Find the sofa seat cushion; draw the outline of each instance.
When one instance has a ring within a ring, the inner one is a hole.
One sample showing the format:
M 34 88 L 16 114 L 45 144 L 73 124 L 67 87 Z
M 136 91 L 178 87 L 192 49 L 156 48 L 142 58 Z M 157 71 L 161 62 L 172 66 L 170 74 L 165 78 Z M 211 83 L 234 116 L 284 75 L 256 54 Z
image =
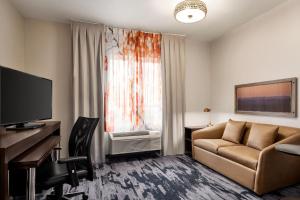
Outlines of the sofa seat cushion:
M 259 156 L 260 152 L 259 150 L 243 145 L 237 146 L 238 145 L 234 146 L 221 147 L 218 149 L 218 153 L 219 155 L 229 159 L 240 164 L 241 164 L 254 170 L 256 170 Z
M 231 142 L 221 139 L 198 139 L 194 141 L 194 145 L 201 148 L 211 152 L 217 154 L 218 150 L 220 147 L 236 145 L 238 145 L 232 142 Z

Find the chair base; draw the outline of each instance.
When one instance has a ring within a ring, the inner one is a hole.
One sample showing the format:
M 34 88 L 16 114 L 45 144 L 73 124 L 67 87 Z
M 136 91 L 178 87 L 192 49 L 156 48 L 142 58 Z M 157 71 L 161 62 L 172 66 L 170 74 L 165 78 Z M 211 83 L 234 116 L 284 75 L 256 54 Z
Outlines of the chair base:
M 71 197 L 82 195 L 82 200 L 88 200 L 88 196 L 84 194 L 86 193 L 83 192 L 78 192 L 74 193 L 64 194 L 63 196 L 59 197 L 58 198 L 55 194 L 47 195 L 47 200 L 71 200 Z
M 49 195 L 47 195 L 46 199 L 49 200 L 71 200 L 71 198 L 77 196 L 82 195 L 82 200 L 88 200 L 88 195 L 87 195 L 83 192 L 78 192 L 63 194 L 63 186 L 61 185 L 54 187 L 54 191 Z

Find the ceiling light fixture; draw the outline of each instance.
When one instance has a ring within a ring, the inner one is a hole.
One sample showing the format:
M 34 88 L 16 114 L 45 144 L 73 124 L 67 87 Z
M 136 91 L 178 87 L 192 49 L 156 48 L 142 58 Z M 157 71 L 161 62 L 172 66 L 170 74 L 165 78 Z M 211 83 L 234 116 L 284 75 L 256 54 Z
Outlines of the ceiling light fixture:
M 205 17 L 207 13 L 207 9 L 206 5 L 203 1 L 199 0 L 184 0 L 176 5 L 175 11 L 174 14 L 177 21 L 184 23 L 192 23 L 197 22 L 205 18 Z

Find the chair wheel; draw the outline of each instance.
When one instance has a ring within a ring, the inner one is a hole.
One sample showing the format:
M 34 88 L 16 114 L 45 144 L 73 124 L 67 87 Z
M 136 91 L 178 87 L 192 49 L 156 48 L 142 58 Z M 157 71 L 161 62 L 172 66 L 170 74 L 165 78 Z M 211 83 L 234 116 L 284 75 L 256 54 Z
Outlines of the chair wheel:
M 82 200 L 88 200 L 88 195 L 83 194 L 82 196 Z

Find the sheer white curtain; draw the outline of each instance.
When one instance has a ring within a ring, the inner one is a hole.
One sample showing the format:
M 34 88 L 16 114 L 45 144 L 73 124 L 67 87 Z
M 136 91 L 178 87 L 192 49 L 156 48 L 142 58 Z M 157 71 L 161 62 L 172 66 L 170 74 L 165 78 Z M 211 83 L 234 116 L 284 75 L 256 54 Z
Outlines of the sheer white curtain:
M 73 91 L 74 99 L 73 97 L 74 123 L 79 116 L 90 117 L 97 117 L 101 119 L 95 131 L 92 146 L 92 154 L 93 160 L 96 164 L 100 164 L 105 161 L 104 142 L 104 137 L 103 124 L 104 120 L 103 109 L 103 78 L 102 80 L 103 72 L 103 59 L 104 55 L 103 50 L 103 43 L 104 25 L 95 25 L 79 23 L 72 23 L 71 27 L 72 31 L 73 68 Z
M 104 72 L 105 78 L 105 130 L 108 132 L 116 132 L 142 130 L 161 130 L 162 114 L 162 95 L 160 50 L 161 34 L 147 33 L 140 31 L 107 27 L 105 32 L 106 36 L 105 59 L 105 68 Z
M 162 34 L 161 51 L 162 68 L 163 96 L 163 155 L 184 154 L 184 118 L 185 100 L 184 96 L 185 94 L 184 90 L 185 64 L 185 39 L 186 38 Z

